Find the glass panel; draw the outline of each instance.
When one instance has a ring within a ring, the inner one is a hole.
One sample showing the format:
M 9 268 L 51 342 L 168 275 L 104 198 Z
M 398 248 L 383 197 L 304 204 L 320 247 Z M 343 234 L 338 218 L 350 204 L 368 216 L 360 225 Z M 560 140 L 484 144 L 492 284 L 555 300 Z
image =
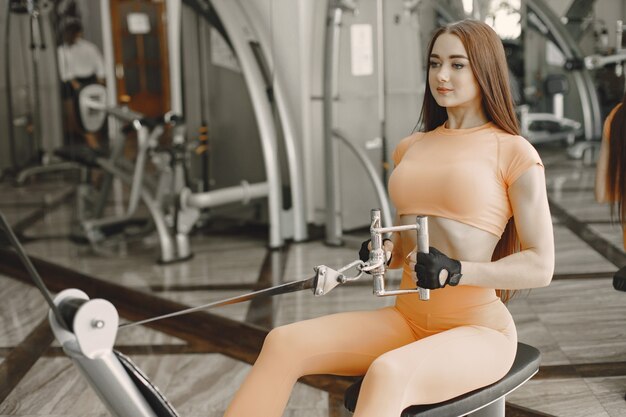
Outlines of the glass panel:
M 125 66 L 131 63 L 134 63 L 137 59 L 137 46 L 136 37 L 133 35 L 126 35 L 126 34 L 122 36 L 122 56 L 123 62 Z
M 158 37 L 156 33 L 152 32 L 151 34 L 144 36 L 144 54 L 146 61 L 150 61 L 156 63 L 160 62 L 160 48 L 159 41 Z
M 126 91 L 128 95 L 132 96 L 140 91 L 140 84 L 139 73 L 138 69 L 136 65 L 125 66 L 125 74 L 124 79 Z
M 157 94 L 161 94 L 161 69 L 157 66 L 146 66 L 146 72 L 147 86 L 148 92 Z

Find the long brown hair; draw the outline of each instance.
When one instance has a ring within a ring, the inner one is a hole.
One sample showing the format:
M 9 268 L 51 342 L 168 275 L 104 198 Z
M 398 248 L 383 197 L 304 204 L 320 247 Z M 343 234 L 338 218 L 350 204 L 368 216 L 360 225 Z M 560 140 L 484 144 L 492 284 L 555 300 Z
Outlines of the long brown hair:
M 467 53 L 471 68 L 481 90 L 483 109 L 488 119 L 503 130 L 513 135 L 520 135 L 519 123 L 516 116 L 510 87 L 507 62 L 503 45 L 499 37 L 491 27 L 480 21 L 468 19 L 449 24 L 436 30 L 428 47 L 427 59 L 429 59 L 435 42 L 439 36 L 445 33 L 457 36 L 461 41 Z M 425 132 L 431 131 L 443 124 L 448 118 L 446 108 L 438 105 L 434 98 L 427 80 L 419 123 Z M 492 255 L 492 261 L 495 261 L 520 250 L 520 244 L 512 217 L 508 222 L 502 235 Z M 496 290 L 502 301 L 508 301 L 515 292 L 510 290 Z M 426 81 L 431 67 L 427 64 Z
M 611 205 L 611 216 L 613 217 L 617 211 L 617 216 L 622 226 L 626 225 L 626 122 L 626 115 L 625 111 L 626 103 L 626 92 L 622 100 L 622 104 L 616 112 L 610 126 L 609 151 L 609 157 L 607 173 L 607 184 L 608 194 Z

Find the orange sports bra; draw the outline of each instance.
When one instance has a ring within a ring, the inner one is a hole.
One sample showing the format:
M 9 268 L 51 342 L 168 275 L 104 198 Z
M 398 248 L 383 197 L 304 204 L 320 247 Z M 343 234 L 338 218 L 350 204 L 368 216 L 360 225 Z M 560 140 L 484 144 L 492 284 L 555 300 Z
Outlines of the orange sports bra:
M 399 215 L 408 214 L 422 214 L 452 219 L 481 229 L 500 237 L 509 219 L 513 215 L 508 195 L 508 187 L 534 164 L 544 166 L 535 148 L 523 137 L 509 134 L 491 122 L 478 127 L 466 129 L 451 129 L 441 126 L 430 132 L 418 132 L 402 140 L 393 153 L 395 167 L 389 179 L 389 193 Z

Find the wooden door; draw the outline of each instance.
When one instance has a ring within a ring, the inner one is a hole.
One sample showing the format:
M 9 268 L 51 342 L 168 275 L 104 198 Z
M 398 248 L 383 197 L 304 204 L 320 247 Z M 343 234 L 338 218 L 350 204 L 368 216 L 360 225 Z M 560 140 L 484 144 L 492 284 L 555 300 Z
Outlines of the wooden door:
M 165 19 L 165 6 L 163 0 L 111 0 L 111 10 L 115 63 L 118 97 L 125 95 L 130 97 L 130 108 L 148 116 L 157 116 L 167 112 L 170 108 L 169 71 Z

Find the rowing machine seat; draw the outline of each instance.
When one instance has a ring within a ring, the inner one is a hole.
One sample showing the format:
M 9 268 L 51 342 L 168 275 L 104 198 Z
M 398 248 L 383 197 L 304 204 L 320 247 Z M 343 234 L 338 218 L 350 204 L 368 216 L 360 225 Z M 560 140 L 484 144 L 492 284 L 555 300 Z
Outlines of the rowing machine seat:
M 518 343 L 517 353 L 511 369 L 503 378 L 495 383 L 441 403 L 422 405 L 416 405 L 408 407 L 402 412 L 401 417 L 454 417 L 458 416 L 491 417 L 505 417 L 504 406 L 505 396 L 519 387 L 538 372 L 541 355 L 537 349 L 523 343 Z M 362 378 L 347 389 L 344 398 L 344 404 L 347 409 L 353 412 L 356 406 L 362 381 Z

